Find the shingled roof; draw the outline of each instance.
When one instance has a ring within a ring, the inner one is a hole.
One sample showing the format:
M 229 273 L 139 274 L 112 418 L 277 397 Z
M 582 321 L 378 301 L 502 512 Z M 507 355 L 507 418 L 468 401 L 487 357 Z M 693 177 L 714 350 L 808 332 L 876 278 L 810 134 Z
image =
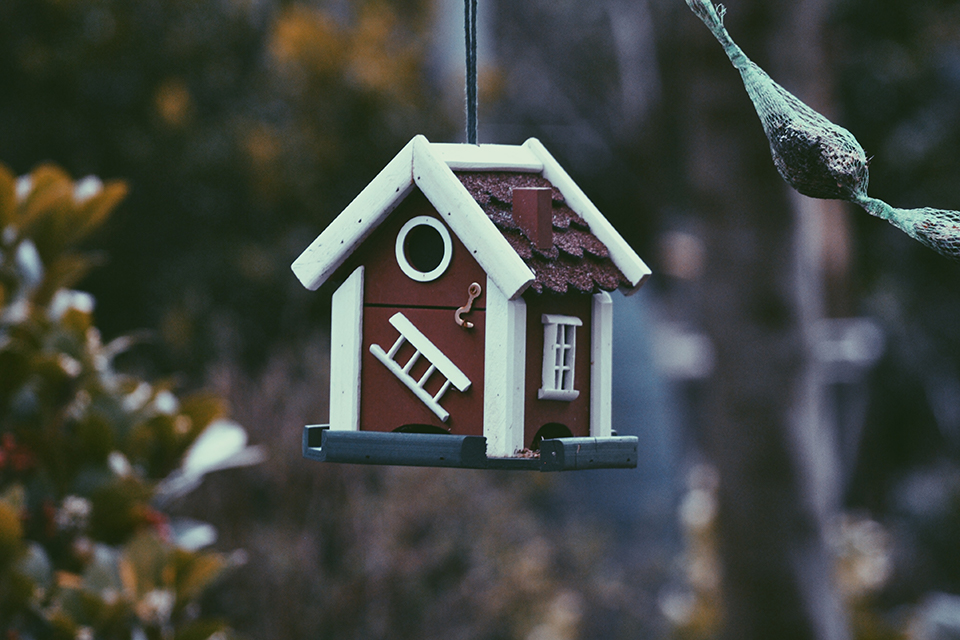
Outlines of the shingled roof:
M 538 174 L 515 172 L 455 171 L 456 176 L 536 277 L 530 288 L 537 293 L 566 293 L 572 290 L 585 293 L 614 290 L 621 286 L 629 287 L 630 283 L 612 261 L 607 248 L 591 231 L 585 220 L 568 206 L 562 194 L 546 179 Z M 526 235 L 514 219 L 512 190 L 516 187 L 546 187 L 552 190 L 553 242 L 549 249 L 541 250 Z

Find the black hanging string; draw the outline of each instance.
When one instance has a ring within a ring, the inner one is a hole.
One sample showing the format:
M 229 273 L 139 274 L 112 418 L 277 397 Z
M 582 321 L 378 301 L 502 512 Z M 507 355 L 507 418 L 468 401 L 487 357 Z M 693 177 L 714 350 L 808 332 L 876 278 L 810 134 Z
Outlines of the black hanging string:
M 465 0 L 465 18 L 464 22 L 466 53 L 466 136 L 468 144 L 477 144 L 477 131 L 478 127 L 477 116 L 478 97 L 477 99 L 477 0 Z

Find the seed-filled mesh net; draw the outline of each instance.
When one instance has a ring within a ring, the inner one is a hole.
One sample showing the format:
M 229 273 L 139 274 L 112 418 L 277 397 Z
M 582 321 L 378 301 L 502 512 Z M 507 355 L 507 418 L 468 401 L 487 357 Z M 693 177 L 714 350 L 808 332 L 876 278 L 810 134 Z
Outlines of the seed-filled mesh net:
M 768 139 L 774 164 L 781 176 L 800 193 L 815 198 L 848 200 L 857 203 L 873 215 L 886 219 L 912 237 L 945 256 L 960 261 L 960 212 L 929 208 L 899 209 L 868 196 L 868 160 L 863 149 L 851 132 L 833 123 L 801 101 L 774 81 L 758 66 L 750 60 L 734 42 L 723 25 L 724 6 L 714 6 L 710 0 L 686 0 L 688 5 L 716 37 L 734 66 L 739 70 L 747 92 L 754 105 Z

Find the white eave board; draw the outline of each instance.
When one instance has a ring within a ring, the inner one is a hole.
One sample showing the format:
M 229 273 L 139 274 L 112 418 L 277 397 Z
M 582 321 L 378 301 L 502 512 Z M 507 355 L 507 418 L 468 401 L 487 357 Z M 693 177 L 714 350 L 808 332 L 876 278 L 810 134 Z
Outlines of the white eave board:
M 333 221 L 302 253 L 292 264 L 292 270 L 307 289 L 315 290 L 325 282 L 403 199 L 413 190 L 413 147 L 419 136 L 409 142 Z
M 528 149 L 522 146 L 493 144 L 474 145 L 470 144 L 431 143 L 430 147 L 438 159 L 454 171 L 509 171 L 529 173 L 540 173 L 543 169 L 543 163 Z

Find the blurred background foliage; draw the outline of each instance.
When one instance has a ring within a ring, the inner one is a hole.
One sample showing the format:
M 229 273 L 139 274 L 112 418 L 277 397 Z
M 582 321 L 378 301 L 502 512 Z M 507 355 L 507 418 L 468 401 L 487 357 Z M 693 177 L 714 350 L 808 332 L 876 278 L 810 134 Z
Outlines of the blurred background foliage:
M 202 612 L 229 620 L 249 638 L 547 638 L 710 637 L 941 638 L 960 591 L 955 535 L 960 525 L 960 299 L 957 267 L 859 211 L 824 212 L 819 272 L 792 271 L 805 232 L 791 212 L 802 208 L 780 182 L 738 77 L 681 0 L 481 2 L 481 141 L 513 143 L 538 136 L 657 273 L 628 322 L 620 380 L 619 430 L 640 435 L 648 456 L 636 473 L 551 478 L 442 470 L 321 468 L 300 459 L 299 429 L 325 418 L 327 293 L 306 293 L 289 272 L 289 263 L 415 133 L 437 141 L 462 141 L 462 5 L 444 0 L 6 0 L 0 4 L 0 160 L 11 168 L 0 179 L 4 229 L 3 309 L 2 378 L 0 553 L 7 573 L 47 586 L 15 605 L 35 611 L 16 628 L 34 629 L 102 587 L 92 568 L 102 561 L 159 577 L 117 583 L 109 613 L 155 637 L 157 607 L 180 621 Z M 960 10 L 948 0 L 729 0 L 728 24 L 739 44 L 784 85 L 855 133 L 871 156 L 872 194 L 899 206 L 960 207 Z M 821 384 L 820 453 L 796 453 L 787 422 L 805 383 L 794 373 L 826 348 L 805 341 L 805 303 L 791 297 L 813 278 L 823 290 L 820 317 L 865 319 L 882 334 L 882 357 L 852 374 L 846 368 Z M 796 595 L 770 566 L 737 548 L 732 533 L 784 548 L 801 535 L 830 561 L 808 584 L 830 584 L 844 614 L 836 622 L 751 633 L 729 611 L 768 610 Z M 204 425 L 224 425 L 224 403 L 235 417 L 270 454 L 265 464 L 214 475 L 198 488 L 183 466 Z M 218 553 L 178 550 L 165 534 L 167 512 L 216 524 Z M 192 567 L 230 566 L 232 549 L 246 549 L 250 558 L 213 592 L 180 586 Z M 72 627 L 73 637 L 128 637 L 104 617 Z M 819 463 L 836 474 L 828 490 L 801 482 Z M 747 598 L 738 587 L 750 570 L 775 580 Z M 778 506 L 770 518 L 735 519 L 762 504 Z M 793 512 L 823 502 L 813 526 Z M 62 530 L 55 522 L 89 509 L 89 518 Z M 88 173 L 120 182 L 70 182 Z M 175 389 L 214 390 L 171 400 Z M 109 360 L 110 384 L 95 363 Z
M 103 183 L 93 176 L 75 182 L 58 167 L 44 165 L 18 179 L 0 164 L 0 386 L 0 626 L 6 638 L 134 638 L 153 639 L 230 637 L 225 622 L 202 615 L 199 602 L 204 590 L 233 564 L 229 556 L 199 550 L 216 539 L 212 525 L 171 517 L 161 508 L 165 502 L 194 488 L 209 470 L 255 461 L 257 450 L 245 448 L 246 434 L 240 426 L 226 419 L 224 402 L 213 395 L 196 394 L 177 398 L 170 382 L 151 382 L 116 369 L 115 360 L 134 345 L 132 337 L 118 336 L 105 344 L 93 320 L 94 299 L 90 294 L 72 289 L 91 266 L 89 256 L 75 250 L 76 244 L 104 222 L 128 191 L 124 182 Z
M 429 26 L 429 9 L 416 2 L 348 2 L 322 9 L 304 4 L 248 1 L 49 1 L 4 3 L 0 11 L 0 66 L 5 70 L 0 85 L 0 134 L 3 160 L 22 171 L 49 158 L 77 173 L 124 177 L 132 186 L 125 210 L 108 225 L 100 241 L 115 268 L 98 272 L 89 281 L 100 302 L 106 332 L 132 327 L 158 328 L 175 355 L 177 368 L 199 368 L 220 350 L 236 350 L 255 363 L 275 337 L 297 332 L 304 322 L 285 301 L 299 293 L 288 276 L 288 258 L 336 213 L 333 208 L 359 190 L 371 170 L 386 159 L 417 130 L 443 137 L 448 133 L 424 92 L 424 39 Z M 301 307 L 311 300 L 300 294 Z

